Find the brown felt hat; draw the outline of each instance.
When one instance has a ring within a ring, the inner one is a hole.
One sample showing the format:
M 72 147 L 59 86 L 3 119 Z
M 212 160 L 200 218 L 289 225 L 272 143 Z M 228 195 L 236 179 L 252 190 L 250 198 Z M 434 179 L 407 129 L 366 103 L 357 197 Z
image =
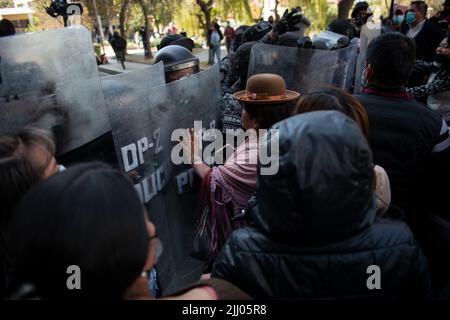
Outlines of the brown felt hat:
M 248 104 L 275 104 L 289 102 L 293 101 L 299 98 L 300 94 L 294 91 L 286 90 L 286 85 L 283 78 L 275 74 L 262 73 L 251 76 L 247 81 L 246 86 L 246 90 L 240 91 L 233 94 L 233 97 L 239 101 Z

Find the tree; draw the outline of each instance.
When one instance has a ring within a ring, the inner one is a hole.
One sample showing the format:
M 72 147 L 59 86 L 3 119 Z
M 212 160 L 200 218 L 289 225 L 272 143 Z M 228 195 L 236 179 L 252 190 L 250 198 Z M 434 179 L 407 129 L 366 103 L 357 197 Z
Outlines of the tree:
M 304 13 L 307 16 L 311 22 L 311 27 L 307 29 L 307 32 L 314 32 L 321 31 L 325 30 L 327 24 L 336 17 L 336 11 L 328 5 L 328 0 L 311 0 L 307 2 L 298 0 L 291 0 L 287 2 L 288 8 L 293 8 L 297 6 L 301 6 Z M 279 3 L 284 6 L 284 3 Z
M 277 0 L 275 0 L 275 5 L 273 10 L 275 17 L 274 16 L 275 22 L 278 22 L 280 19 L 280 15 L 279 17 L 278 11 L 279 1 Z
M 130 1 L 128 0 L 122 0 L 121 8 L 120 11 L 119 15 L 120 33 L 122 38 L 127 39 L 127 37 L 125 31 L 126 22 L 127 16 L 127 11 L 129 4 Z
M 227 19 L 230 14 L 236 19 L 243 23 L 254 23 L 253 12 L 252 7 L 249 0 L 218 0 L 216 5 L 218 10 L 223 17 Z M 256 15 L 259 17 L 261 14 Z
M 340 0 L 338 4 L 338 19 L 348 19 L 349 14 L 354 2 L 354 0 Z
M 141 6 L 142 12 L 144 19 L 144 37 L 145 41 L 143 41 L 144 49 L 146 58 L 151 58 L 153 57 L 149 40 L 149 32 L 148 34 L 149 28 L 149 22 L 150 4 L 150 0 L 138 0 L 139 5 Z
M 203 18 L 200 14 L 196 16 L 199 18 L 199 23 L 204 32 L 205 37 L 207 37 L 209 28 L 210 28 L 211 22 L 211 13 L 213 6 L 213 0 L 209 0 L 206 2 L 202 0 L 196 0 L 196 3 L 200 8 L 204 16 L 204 20 Z

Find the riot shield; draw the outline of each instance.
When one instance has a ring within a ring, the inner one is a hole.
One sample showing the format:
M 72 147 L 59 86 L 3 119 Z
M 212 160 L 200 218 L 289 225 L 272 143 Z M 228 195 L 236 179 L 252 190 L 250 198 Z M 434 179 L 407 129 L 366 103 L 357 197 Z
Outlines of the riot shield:
M 262 73 L 273 73 L 282 76 L 286 82 L 287 89 L 298 91 L 302 94 L 306 94 L 315 89 L 325 86 L 335 86 L 344 89 L 351 90 L 353 85 L 355 66 L 357 55 L 357 45 L 352 43 L 349 47 L 336 50 L 319 50 L 296 48 L 263 44 L 257 44 L 252 47 L 248 75 L 249 77 L 255 74 Z
M 220 97 L 220 81 L 218 64 L 208 70 L 169 84 L 155 87 L 144 93 L 141 88 L 131 86 L 117 94 L 113 101 L 107 97 L 112 132 L 121 169 L 134 180 L 134 185 L 147 209 L 150 219 L 156 226 L 157 233 L 164 246 L 164 252 L 157 265 L 161 288 L 164 295 L 170 294 L 188 284 L 198 280 L 203 270 L 203 262 L 190 258 L 189 254 L 194 235 L 197 217 L 196 212 L 196 194 L 194 186 L 195 173 L 190 165 L 175 165 L 171 159 L 172 148 L 179 142 L 171 141 L 172 132 L 176 129 L 194 127 L 194 120 L 202 121 L 205 128 L 217 123 L 218 113 L 217 102 Z M 153 67 L 161 69 L 161 64 Z
M 144 69 L 116 75 L 105 76 L 101 78 L 101 85 L 110 122 L 116 124 L 121 121 L 122 114 L 121 109 L 122 107 L 126 108 L 130 105 L 129 101 L 133 101 L 141 99 L 142 105 L 147 103 L 147 96 L 151 89 L 165 84 L 164 66 L 162 62 L 155 65 L 150 66 Z
M 355 79 L 355 86 L 354 93 L 360 93 L 362 89 L 362 74 L 365 68 L 366 52 L 368 46 L 372 40 L 381 35 L 381 23 L 374 23 L 371 18 L 369 21 L 362 27 L 360 36 L 360 40 L 359 53 L 356 66 Z
M 35 126 L 51 130 L 55 136 L 58 156 L 85 144 L 94 139 L 106 133 L 110 130 L 90 35 L 87 29 L 83 27 L 73 27 L 0 38 L 0 134 L 18 129 L 27 125 Z

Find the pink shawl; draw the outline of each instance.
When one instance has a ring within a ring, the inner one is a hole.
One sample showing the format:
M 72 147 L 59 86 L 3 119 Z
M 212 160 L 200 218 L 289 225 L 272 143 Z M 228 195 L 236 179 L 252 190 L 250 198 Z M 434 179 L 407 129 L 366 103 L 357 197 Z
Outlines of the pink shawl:
M 213 262 L 221 248 L 233 231 L 246 225 L 245 219 L 238 219 L 233 222 L 233 218 L 240 215 L 246 209 L 248 201 L 256 189 L 257 163 L 259 146 L 257 134 L 253 134 L 246 139 L 234 152 L 231 157 L 227 160 L 223 166 L 213 167 L 207 176 L 203 181 L 209 184 L 203 186 L 203 190 L 208 202 L 210 218 L 210 229 L 211 251 L 210 262 Z

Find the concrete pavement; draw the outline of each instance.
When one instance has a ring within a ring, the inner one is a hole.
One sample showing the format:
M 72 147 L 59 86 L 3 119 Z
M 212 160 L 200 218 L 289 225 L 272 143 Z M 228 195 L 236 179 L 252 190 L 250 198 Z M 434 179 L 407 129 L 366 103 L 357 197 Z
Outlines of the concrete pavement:
M 108 59 L 109 64 L 103 65 L 98 66 L 99 72 L 101 76 L 110 75 L 139 70 L 146 68 L 149 64 L 145 63 L 141 63 L 125 61 L 125 65 L 126 69 L 123 69 L 120 63 L 116 60 L 114 52 L 110 46 L 105 46 L 106 55 Z M 201 63 L 208 63 L 209 49 L 194 49 L 194 53 L 199 59 Z M 139 49 L 128 49 L 127 51 L 128 55 L 133 55 L 143 57 L 144 53 L 143 47 Z M 227 54 L 225 46 L 221 48 L 222 59 Z M 153 55 L 157 54 L 156 53 L 156 49 L 152 48 Z

